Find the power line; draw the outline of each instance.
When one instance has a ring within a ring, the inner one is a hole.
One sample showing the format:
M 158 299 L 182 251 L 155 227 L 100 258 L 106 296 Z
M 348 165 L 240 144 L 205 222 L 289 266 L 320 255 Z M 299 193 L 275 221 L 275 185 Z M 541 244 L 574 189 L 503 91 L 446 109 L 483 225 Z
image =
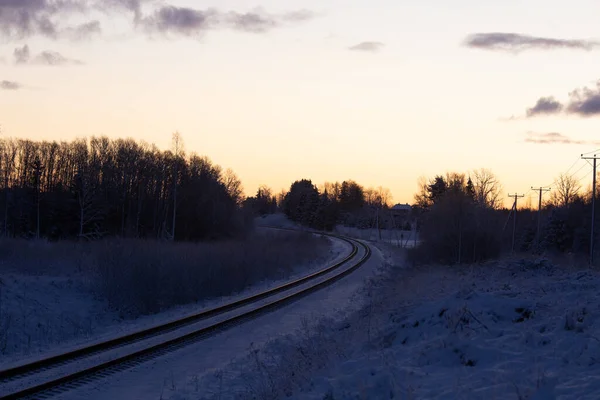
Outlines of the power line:
M 513 222 L 512 241 L 511 252 L 514 253 L 515 241 L 516 224 L 517 212 L 517 206 L 518 198 L 522 198 L 526 195 L 510 194 L 509 193 L 509 197 L 514 198 L 513 208 L 514 212 Z
M 572 178 L 578 173 L 585 167 L 588 165 L 584 164 L 579 168 L 579 169 L 569 176 Z
M 576 171 L 569 175 L 568 174 L 578 162 L 582 160 L 582 158 L 578 158 L 567 170 L 564 174 L 559 174 L 559 177 L 555 178 L 551 184 L 542 186 L 542 188 L 547 187 L 549 192 L 551 186 L 556 186 L 558 183 L 559 178 L 560 180 L 560 175 L 567 175 L 570 179 L 574 179 L 577 174 L 589 164 L 582 164 Z M 531 200 L 532 196 L 531 193 L 540 189 L 536 189 L 532 188 L 524 194 Z M 578 183 L 579 182 L 589 175 L 589 171 L 584 177 L 577 179 Z
M 583 169 L 586 165 L 587 164 L 584 164 L 576 171 L 570 175 L 568 175 L 568 174 L 572 168 L 576 165 L 578 161 L 582 161 L 580 157 L 576 162 L 572 164 L 570 168 L 562 175 L 567 175 L 571 178 L 572 178 Z M 547 187 L 553 186 L 557 184 L 559 178 L 557 176 L 551 184 L 547 185 L 544 186 Z
M 582 180 L 583 182 L 583 180 L 591 175 L 593 171 L 593 169 L 592 169 L 588 171 L 585 175 L 578 179 L 578 183 L 581 183 Z
M 592 153 L 596 152 L 600 152 L 600 149 L 582 154 L 581 157 L 577 157 L 575 160 L 564 173 L 564 175 L 568 175 L 571 170 L 582 160 L 582 156 Z M 584 164 L 579 167 L 575 172 L 569 175 L 569 178 L 573 178 L 577 174 L 590 163 L 588 161 L 588 164 Z M 549 184 L 541 187 L 550 187 L 556 185 L 558 180 L 558 176 Z M 535 190 L 532 188 L 526 192 L 525 192 L 524 196 L 531 199 L 531 193 Z M 580 178 L 579 180 L 584 179 Z
M 538 219 L 537 234 L 536 233 L 537 240 L 537 246 L 539 250 L 540 235 L 541 223 L 541 216 L 542 200 L 542 196 L 544 192 L 547 192 L 551 190 L 551 188 L 540 187 L 538 188 L 531 187 L 531 190 L 539 191 L 538 215 Z
M 579 156 L 570 166 L 563 175 L 567 175 L 580 160 L 581 162 L 581 158 Z M 553 186 L 557 184 L 558 177 L 551 182 L 551 183 L 547 185 L 542 186 L 544 187 L 549 187 Z M 582 167 L 579 168 L 573 175 L 577 173 L 581 170 Z M 526 192 L 526 195 L 533 190 L 530 189 L 530 191 Z M 585 165 L 586 164 L 582 165 L 585 166 Z
M 574 161 L 574 162 L 565 173 L 566 174 L 568 174 L 571 169 L 582 159 L 578 158 Z

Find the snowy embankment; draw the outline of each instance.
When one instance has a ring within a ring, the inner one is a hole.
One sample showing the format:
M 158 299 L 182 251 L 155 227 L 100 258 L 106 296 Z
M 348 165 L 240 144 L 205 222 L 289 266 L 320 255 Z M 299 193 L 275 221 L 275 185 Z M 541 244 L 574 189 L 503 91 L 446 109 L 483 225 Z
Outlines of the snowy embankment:
M 25 246 L 34 254 L 38 253 L 48 258 L 33 261 L 26 257 L 21 267 L 18 262 L 1 264 L 0 293 L 0 368 L 58 353 L 77 347 L 104 340 L 156 325 L 167 320 L 171 320 L 253 294 L 320 269 L 341 259 L 349 253 L 351 246 L 338 240 L 328 240 L 328 245 L 315 251 L 308 251 L 304 257 L 307 261 L 298 264 L 282 266 L 282 270 L 272 274 L 275 278 L 259 281 L 234 294 L 205 298 L 193 304 L 176 305 L 158 313 L 124 320 L 118 311 L 110 307 L 97 288 L 97 275 L 88 269 L 89 260 L 72 260 L 79 257 L 90 258 L 90 253 L 66 249 L 60 243 L 29 243 Z M 61 264 L 61 255 L 66 250 L 70 253 Z
M 472 267 L 401 268 L 401 253 L 389 247 L 384 252 L 390 262 L 385 268 L 391 275 L 371 279 L 369 284 L 357 292 L 357 300 L 365 302 L 360 311 L 351 314 L 342 322 L 327 320 L 307 322 L 295 334 L 277 338 L 261 347 L 251 347 L 247 353 L 216 373 L 217 380 L 201 382 L 202 387 L 213 387 L 212 393 L 194 393 L 190 391 L 177 391 L 171 399 L 254 399 L 277 399 L 284 398 L 321 400 L 352 399 L 599 399 L 600 393 L 600 274 L 586 269 L 562 268 L 541 260 L 509 260 Z
M 332 324 L 345 319 L 351 311 L 356 311 L 362 304 L 359 299 L 351 296 L 363 286 L 365 281 L 380 264 L 378 257 L 374 257 L 358 269 L 335 283 L 278 309 L 206 338 L 153 360 L 91 383 L 57 397 L 57 400 L 84 399 L 90 400 L 103 399 L 192 399 L 196 400 L 211 397 L 230 400 L 235 393 L 247 393 L 247 387 L 254 384 L 246 380 L 246 374 L 261 373 L 261 368 L 252 362 L 246 363 L 247 357 L 251 359 L 256 350 L 262 351 L 267 343 L 275 339 L 295 338 L 295 331 L 307 332 L 313 321 L 317 321 L 326 316 Z M 365 250 L 360 249 L 357 259 L 361 257 Z M 259 395 L 256 399 L 264 398 Z

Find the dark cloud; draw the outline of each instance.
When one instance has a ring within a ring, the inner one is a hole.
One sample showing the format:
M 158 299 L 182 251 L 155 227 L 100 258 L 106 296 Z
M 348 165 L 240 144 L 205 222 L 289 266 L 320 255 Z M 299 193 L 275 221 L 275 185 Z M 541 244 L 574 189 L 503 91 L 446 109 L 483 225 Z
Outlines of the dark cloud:
M 109 12 L 113 10 L 126 10 L 132 12 L 134 16 L 134 21 L 136 24 L 140 22 L 142 18 L 142 3 L 148 3 L 152 0 L 98 0 L 96 7 L 106 12 Z
M 554 114 L 558 113 L 563 109 L 563 105 L 552 97 L 541 97 L 532 108 L 527 109 L 527 116 L 530 117 L 536 116 L 542 114 Z
M 34 59 L 34 63 L 53 66 L 68 65 L 81 65 L 84 63 L 78 60 L 68 58 L 57 52 L 49 51 L 45 51 L 37 55 Z
M 225 21 L 237 30 L 255 33 L 263 33 L 280 25 L 281 21 L 280 19 L 261 12 L 249 12 L 245 13 L 229 12 Z
M 538 37 L 514 33 L 496 33 L 478 33 L 470 35 L 465 39 L 464 43 L 467 47 L 499 51 L 519 52 L 527 50 L 539 49 L 542 50 L 565 49 L 590 50 L 600 47 L 600 41 L 584 40 L 562 39 Z
M 101 23 L 97 20 L 91 21 L 67 28 L 64 34 L 73 40 L 86 40 L 92 38 L 92 37 L 101 33 Z
M 570 138 L 560 133 L 553 132 L 549 133 L 540 133 L 528 132 L 525 142 L 529 143 L 540 144 L 567 144 L 590 145 L 599 145 L 600 141 L 578 140 Z
M 577 89 L 569 93 L 569 101 L 564 105 L 552 97 L 546 97 L 540 98 L 532 108 L 527 109 L 527 117 L 531 117 L 544 114 L 546 115 L 557 114 L 564 112 L 571 115 L 575 115 L 583 117 L 588 117 L 600 115 L 600 79 L 594 88 L 583 88 Z
M 90 19 L 90 15 L 98 12 L 109 15 L 120 14 L 125 10 L 133 13 L 133 23 L 135 27 L 142 26 L 149 33 L 175 34 L 185 36 L 195 36 L 207 30 L 224 27 L 247 32 L 262 33 L 283 25 L 306 21 L 314 17 L 313 12 L 306 10 L 299 10 L 281 14 L 270 14 L 259 9 L 243 13 L 234 11 L 223 12 L 212 9 L 203 10 L 187 7 L 179 7 L 167 4 L 160 0 L 0 0 L 0 37 L 11 40 L 24 39 L 34 36 L 41 36 L 54 39 L 66 38 L 78 40 L 88 38 L 101 32 L 100 21 Z M 74 14 L 82 19 L 78 25 L 67 25 L 64 21 L 69 21 Z M 144 8 L 150 8 L 145 15 Z
M 586 117 L 591 116 L 600 115 L 600 80 L 596 83 L 596 87 L 591 89 L 587 88 L 578 89 L 570 93 L 570 101 L 567 110 L 568 113 Z
M 100 22 L 96 20 L 85 21 L 86 16 L 93 12 L 100 12 L 106 14 L 120 13 L 124 10 L 130 11 L 134 15 L 133 19 L 136 25 L 142 18 L 142 4 L 155 2 L 155 0 L 0 0 L 0 37 L 11 39 L 22 39 L 34 36 L 42 36 L 55 39 L 64 37 L 77 40 L 86 39 L 101 32 Z M 84 21 L 76 25 L 65 25 L 64 21 L 74 14 L 84 18 Z
M 308 10 L 298 10 L 279 15 L 275 15 L 267 13 L 262 10 L 258 9 L 251 12 L 241 13 L 231 11 L 222 19 L 228 25 L 237 30 L 254 33 L 263 33 L 275 28 L 285 25 L 287 23 L 295 23 L 307 21 L 315 17 L 314 13 Z
M 33 57 L 32 56 L 28 45 L 27 44 L 22 47 L 16 47 L 13 53 L 15 64 L 35 64 L 55 66 L 64 65 L 78 65 L 83 64 L 81 61 L 68 58 L 57 52 L 51 51 L 44 51 Z
M 167 34 L 170 33 L 175 33 L 187 36 L 197 35 L 203 31 L 207 30 L 213 22 L 216 13 L 209 11 L 203 11 L 185 7 L 163 6 L 153 12 L 151 16 L 144 18 L 143 25 L 151 32 L 155 32 Z
M 25 45 L 21 48 L 15 48 L 13 53 L 14 59 L 16 64 L 25 64 L 29 62 L 30 58 L 30 51 L 28 45 Z
M 22 88 L 23 87 L 20 83 L 12 81 L 4 80 L 2 81 L 0 81 L 0 89 L 5 90 L 17 90 Z
M 374 52 L 378 52 L 384 45 L 382 42 L 365 41 L 350 47 L 349 46 L 349 50 L 355 51 Z
M 39 35 L 52 38 L 57 38 L 61 30 L 59 20 L 73 13 L 85 12 L 88 7 L 87 0 L 0 0 L 0 35 L 6 38 L 13 39 L 21 39 L 36 35 Z
M 141 21 L 148 31 L 167 34 L 179 34 L 185 36 L 196 36 L 210 29 L 227 28 L 245 32 L 258 33 L 264 33 L 287 23 L 303 22 L 314 17 L 313 13 L 305 10 L 295 11 L 280 15 L 275 15 L 259 10 L 243 13 L 232 11 L 225 13 L 212 9 L 201 10 L 184 7 L 169 6 L 161 6 L 152 14 Z

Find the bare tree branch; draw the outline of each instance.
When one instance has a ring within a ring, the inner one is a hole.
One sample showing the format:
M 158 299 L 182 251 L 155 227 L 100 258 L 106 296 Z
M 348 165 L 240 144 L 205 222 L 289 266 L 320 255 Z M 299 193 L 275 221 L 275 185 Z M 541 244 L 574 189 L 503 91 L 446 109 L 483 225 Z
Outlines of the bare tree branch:
M 502 203 L 501 198 L 502 187 L 499 181 L 490 169 L 481 168 L 481 169 L 473 171 L 472 179 L 475 192 L 475 199 L 478 204 L 486 208 L 496 209 L 500 207 Z

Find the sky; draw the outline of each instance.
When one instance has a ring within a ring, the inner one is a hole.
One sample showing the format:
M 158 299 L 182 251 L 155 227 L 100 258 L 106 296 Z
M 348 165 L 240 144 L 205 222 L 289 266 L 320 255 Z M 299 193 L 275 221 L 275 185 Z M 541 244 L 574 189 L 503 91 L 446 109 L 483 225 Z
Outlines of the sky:
M 173 131 L 179 131 L 188 151 L 208 156 L 216 163 L 237 172 L 249 196 L 263 183 L 277 192 L 299 179 L 310 178 L 315 184 L 352 179 L 366 186 L 390 188 L 396 203 L 412 202 L 419 177 L 484 168 L 494 171 L 506 192 L 532 195 L 531 186 L 550 186 L 559 174 L 568 172 L 588 186 L 591 168 L 579 155 L 600 148 L 600 31 L 597 23 L 600 7 L 598 0 L 508 0 L 501 2 L 473 0 L 394 1 L 390 0 L 250 0 L 0 0 L 0 122 L 3 136 L 47 140 L 65 140 L 90 136 L 131 137 L 169 149 Z

